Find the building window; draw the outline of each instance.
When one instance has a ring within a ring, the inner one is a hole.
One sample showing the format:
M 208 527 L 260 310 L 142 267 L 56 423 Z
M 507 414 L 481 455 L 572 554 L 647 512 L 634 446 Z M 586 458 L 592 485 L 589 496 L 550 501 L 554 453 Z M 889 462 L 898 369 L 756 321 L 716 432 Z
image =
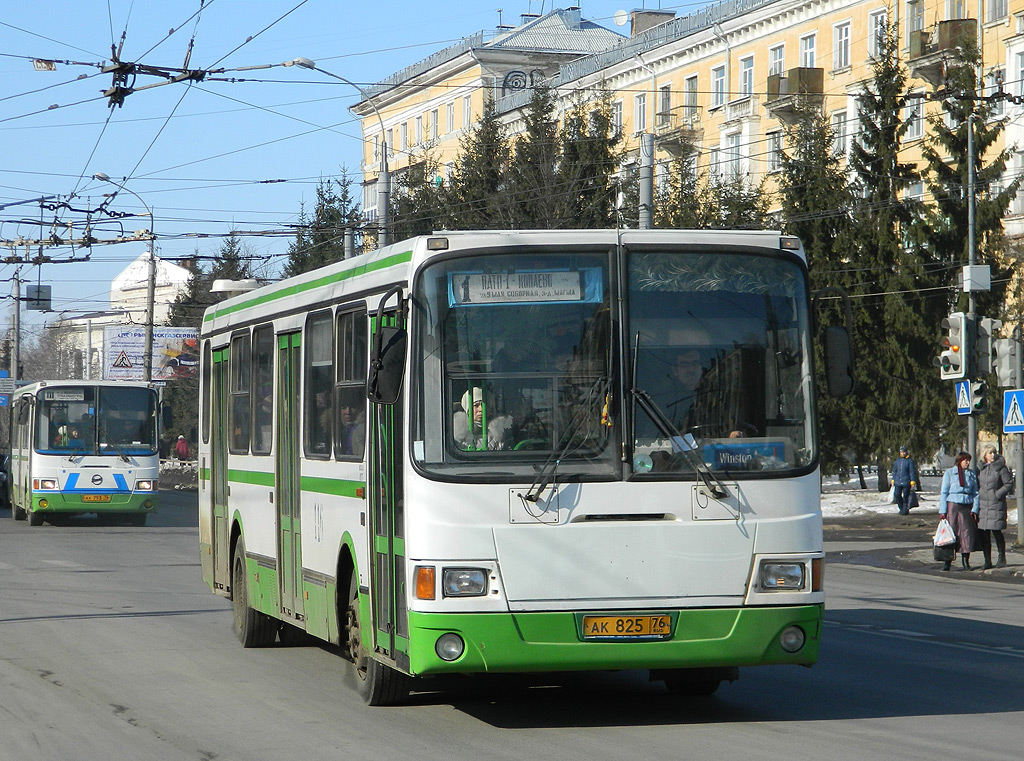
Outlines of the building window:
M 1002 83 L 1004 79 L 1005 72 L 1001 69 L 997 69 L 985 75 L 985 96 L 991 96 L 998 92 L 1002 89 Z M 1005 100 L 994 100 L 990 102 L 990 110 L 989 114 L 990 118 L 997 118 L 1003 116 L 1005 109 Z
M 634 134 L 642 133 L 646 131 L 646 94 L 641 94 L 635 95 L 634 102 Z
M 437 141 L 439 134 L 439 109 L 432 109 L 431 114 L 429 128 L 430 139 Z
M 903 111 L 903 120 L 908 124 L 904 139 L 907 140 L 914 140 L 922 138 L 924 134 L 923 101 L 915 98 L 910 101 Z
M 850 21 L 833 26 L 833 71 L 839 71 L 850 67 Z
M 878 57 L 882 52 L 887 32 L 887 11 L 883 9 L 869 14 L 868 33 L 868 52 L 871 57 Z
M 711 69 L 711 75 L 712 82 L 711 103 L 712 107 L 719 107 L 725 104 L 725 66 L 721 66 Z
M 987 20 L 990 22 L 994 22 L 1006 18 L 1008 11 L 1008 4 L 1007 0 L 988 0 L 988 16 Z
M 837 156 L 845 156 L 848 150 L 847 133 L 847 111 L 834 111 L 831 116 L 832 144 L 833 154 Z
M 966 7 L 966 0 L 947 0 L 948 9 L 947 19 L 963 19 L 967 18 Z
M 671 85 L 664 85 L 659 90 L 659 99 L 657 115 L 657 124 L 664 127 L 670 124 L 672 107 L 671 102 Z
M 719 179 L 721 167 L 720 166 L 720 150 L 717 148 L 712 148 L 709 153 L 709 172 L 711 179 L 716 181 Z
M 687 119 L 692 120 L 697 117 L 698 91 L 698 77 L 695 75 L 685 79 L 683 89 L 683 101 L 684 115 Z
M 401 149 L 406 151 L 409 147 L 408 123 L 404 121 L 400 126 L 400 139 Z
M 924 0 L 907 0 L 906 7 L 906 26 L 908 33 L 908 41 L 909 39 L 909 33 L 920 31 L 924 29 Z
M 374 135 L 372 141 L 372 157 L 371 161 L 375 164 L 380 162 L 380 146 L 379 142 L 380 140 L 379 136 Z
M 454 121 L 455 123 L 455 104 L 453 100 L 446 105 L 446 122 L 445 133 L 448 134 L 455 130 Z
M 744 98 L 749 98 L 754 93 L 754 58 L 751 56 L 740 59 L 740 95 Z
M 768 159 L 768 172 L 774 172 L 781 171 L 782 167 L 782 131 L 773 131 L 766 134 Z
M 725 162 L 726 166 L 724 168 L 729 178 L 734 179 L 740 175 L 740 134 L 737 133 L 726 136 Z
M 472 108 L 470 96 L 466 95 L 463 99 L 463 128 L 465 129 L 469 128 L 472 122 Z
M 371 221 L 377 220 L 378 189 L 376 180 L 363 184 L 363 201 L 362 206 L 364 219 Z
M 814 68 L 816 65 L 816 34 L 813 33 L 800 38 L 800 66 L 804 68 Z
M 784 74 L 785 45 L 778 45 L 769 49 L 769 75 L 778 74 Z
M 424 136 L 423 123 L 423 117 L 418 115 L 415 119 L 415 140 L 414 145 L 422 145 Z
M 623 125 L 623 106 L 621 100 L 616 100 L 611 107 L 611 128 L 613 135 L 619 135 L 622 133 Z

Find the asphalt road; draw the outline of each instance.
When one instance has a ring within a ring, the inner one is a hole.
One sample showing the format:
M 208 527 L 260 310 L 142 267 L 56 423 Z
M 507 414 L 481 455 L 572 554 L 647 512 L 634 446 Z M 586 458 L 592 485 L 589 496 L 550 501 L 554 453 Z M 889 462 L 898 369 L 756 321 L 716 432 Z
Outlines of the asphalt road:
M 89 518 L 41 528 L 0 517 L 0 761 L 134 759 L 225 761 L 360 759 L 472 760 L 507 759 L 815 759 L 1006 759 L 1018 756 L 1024 721 L 1024 587 L 965 574 L 940 576 L 833 561 L 826 569 L 828 601 L 821 661 L 812 669 L 785 667 L 741 670 L 741 679 L 704 700 L 673 698 L 641 672 L 607 673 L 541 680 L 486 677 L 437 683 L 401 708 L 368 708 L 355 696 L 350 666 L 328 648 L 302 645 L 243 650 L 232 637 L 230 603 L 210 593 L 201 580 L 198 562 L 194 492 L 165 493 L 163 510 L 144 528 L 104 526 Z

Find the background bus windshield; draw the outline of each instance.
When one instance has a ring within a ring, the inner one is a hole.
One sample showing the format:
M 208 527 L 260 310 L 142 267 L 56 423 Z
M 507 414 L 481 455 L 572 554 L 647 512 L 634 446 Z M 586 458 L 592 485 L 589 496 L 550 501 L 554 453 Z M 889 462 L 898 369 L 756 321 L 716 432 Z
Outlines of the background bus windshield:
M 65 453 L 79 455 L 92 455 L 151 454 L 156 451 L 156 395 L 151 389 L 83 386 L 62 386 L 40 390 L 37 402 L 37 451 L 44 453 Z

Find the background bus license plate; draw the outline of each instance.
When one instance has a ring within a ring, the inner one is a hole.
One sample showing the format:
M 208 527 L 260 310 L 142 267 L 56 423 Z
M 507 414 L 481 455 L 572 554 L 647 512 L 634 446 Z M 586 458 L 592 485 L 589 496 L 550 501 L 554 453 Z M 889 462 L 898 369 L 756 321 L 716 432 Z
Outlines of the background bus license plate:
M 82 495 L 82 502 L 110 502 L 111 498 L 110 495 Z
M 666 638 L 671 636 L 671 617 L 667 615 L 612 616 L 583 616 L 583 639 L 632 638 Z

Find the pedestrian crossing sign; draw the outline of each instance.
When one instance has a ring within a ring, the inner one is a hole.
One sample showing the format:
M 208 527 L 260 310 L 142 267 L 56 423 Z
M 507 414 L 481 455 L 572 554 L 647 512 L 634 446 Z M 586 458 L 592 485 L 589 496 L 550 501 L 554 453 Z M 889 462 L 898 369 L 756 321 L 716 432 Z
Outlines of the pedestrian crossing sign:
M 1003 414 L 1003 433 L 1024 433 L 1024 389 L 1004 391 Z
M 958 415 L 970 415 L 973 411 L 971 399 L 970 381 L 965 380 L 955 382 L 955 388 Z

